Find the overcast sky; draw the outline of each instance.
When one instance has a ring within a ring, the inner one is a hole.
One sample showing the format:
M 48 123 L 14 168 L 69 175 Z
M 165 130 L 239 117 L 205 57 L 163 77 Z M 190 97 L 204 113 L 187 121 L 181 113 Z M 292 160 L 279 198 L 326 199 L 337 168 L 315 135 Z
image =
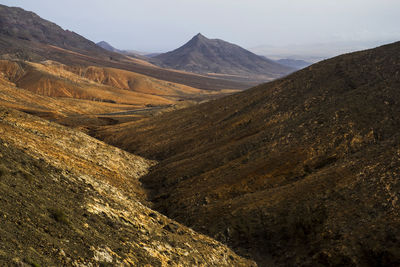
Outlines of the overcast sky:
M 199 32 L 210 38 L 219 38 L 249 48 L 265 45 L 283 45 L 348 41 L 395 40 L 400 40 L 400 0 L 234 0 L 71 0 L 66 1 L 46 0 L 0 0 L 0 3 L 10 6 L 18 6 L 36 13 L 46 19 L 56 23 L 62 27 L 76 32 L 95 42 L 104 40 L 121 49 L 132 49 L 149 52 L 166 51 L 178 47 Z

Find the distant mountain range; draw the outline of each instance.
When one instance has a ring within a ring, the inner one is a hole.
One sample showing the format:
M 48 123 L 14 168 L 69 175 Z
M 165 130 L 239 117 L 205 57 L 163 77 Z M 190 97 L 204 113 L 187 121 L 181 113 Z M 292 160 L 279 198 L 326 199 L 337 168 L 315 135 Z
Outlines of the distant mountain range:
M 287 59 L 298 60 L 302 60 L 313 63 L 333 57 L 338 55 L 372 48 L 396 41 L 397 40 L 372 40 L 368 41 L 342 41 L 319 43 L 284 45 L 262 45 L 248 49 L 258 55 L 262 55 L 274 60 Z
M 139 51 L 127 50 L 121 50 L 114 47 L 107 42 L 106 41 L 102 41 L 97 43 L 96 44 L 96 45 L 108 51 L 122 54 L 128 56 L 140 59 L 142 59 L 146 60 L 145 53 L 137 52 Z
M 153 63 L 163 67 L 209 75 L 221 76 L 236 76 L 239 78 L 252 78 L 255 80 L 263 80 L 265 81 L 280 77 L 294 71 L 291 67 L 285 66 L 271 60 L 255 54 L 238 46 L 219 39 L 209 39 L 199 33 L 184 45 L 175 50 L 152 57 L 150 61 Z
M 250 80 L 244 81 L 235 81 L 226 77 L 223 79 L 216 77 L 212 78 L 191 73 L 187 73 L 164 69 L 150 64 L 143 60 L 136 58 L 128 57 L 122 54 L 106 50 L 80 35 L 74 32 L 62 29 L 61 27 L 40 17 L 34 13 L 19 8 L 0 5 L 0 58 L 5 59 L 15 59 L 33 61 L 37 62 L 50 59 L 68 65 L 90 66 L 94 65 L 122 69 L 150 76 L 162 80 L 183 84 L 201 89 L 213 90 L 226 89 L 245 89 L 256 83 Z
M 290 67 L 297 70 L 304 68 L 312 64 L 312 63 L 303 60 L 287 59 L 280 59 L 275 61 L 279 63 L 279 64 Z

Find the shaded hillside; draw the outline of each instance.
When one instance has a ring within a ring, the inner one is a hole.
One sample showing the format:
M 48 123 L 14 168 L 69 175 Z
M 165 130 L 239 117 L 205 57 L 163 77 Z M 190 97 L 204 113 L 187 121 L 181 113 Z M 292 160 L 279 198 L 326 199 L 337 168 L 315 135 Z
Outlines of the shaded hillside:
M 247 88 L 252 84 L 250 81 L 240 82 L 232 80 L 212 78 L 193 74 L 163 69 L 150 64 L 144 60 L 125 56 L 118 53 L 108 51 L 98 46 L 94 43 L 71 31 L 65 30 L 53 23 L 41 18 L 34 13 L 26 11 L 20 8 L 8 7 L 0 4 L 0 54 L 2 59 L 19 59 L 38 62 L 45 60 L 54 60 L 68 65 L 99 66 L 117 68 L 135 72 L 154 77 L 158 79 L 184 84 L 198 88 L 211 90 L 218 89 L 243 89 Z
M 50 43 L 59 47 L 77 51 L 81 50 L 88 51 L 93 50 L 103 52 L 103 49 L 98 48 L 96 44 L 73 32 L 68 30 L 64 30 L 57 25 L 49 21 L 41 19 L 39 16 L 32 12 L 26 11 L 20 8 L 13 7 L 12 8 L 2 5 L 0 7 L 0 34 L 23 40 L 33 41 L 46 44 Z
M 340 56 L 311 66 L 282 79 L 253 88 L 247 91 L 190 108 L 173 112 L 151 119 L 103 129 L 97 135 L 108 142 L 140 155 L 161 161 L 141 181 L 148 187 L 155 208 L 170 217 L 226 243 L 242 255 L 249 255 L 261 265 L 298 266 L 394 266 L 400 265 L 400 209 L 399 205 L 400 141 L 400 96 L 400 42 L 374 49 Z
M 203 74 L 227 76 L 230 75 L 239 79 L 252 79 L 264 81 L 264 82 L 275 78 L 280 77 L 293 71 L 293 69 L 252 53 L 236 45 L 217 39 L 209 39 L 200 34 L 195 36 L 187 43 L 181 47 L 173 51 L 158 55 L 150 59 L 161 66 L 181 70 Z
M 120 266 L 186 266 L 190 265 L 225 266 L 255 266 L 252 262 L 240 258 L 226 247 L 212 239 L 183 226 L 148 208 L 141 203 L 143 193 L 138 178 L 145 173 L 154 162 L 141 158 L 107 145 L 81 133 L 11 109 L 0 108 L 0 214 L 1 218 L 0 241 L 0 265 L 5 266 Z
M 99 47 L 94 43 L 81 36 L 78 34 L 68 30 L 64 30 L 56 24 L 41 18 L 33 12 L 26 11 L 20 8 L 0 5 L 0 34 L 1 38 L 0 47 L 2 53 L 24 53 L 23 48 L 29 43 L 23 41 L 39 43 L 45 45 L 50 44 L 57 47 L 70 50 L 78 53 L 83 52 L 93 55 L 99 55 L 104 54 L 103 59 L 113 54 L 105 54 L 106 50 Z M 27 47 L 25 56 L 29 56 L 30 52 Z M 33 52 L 31 56 L 35 56 Z

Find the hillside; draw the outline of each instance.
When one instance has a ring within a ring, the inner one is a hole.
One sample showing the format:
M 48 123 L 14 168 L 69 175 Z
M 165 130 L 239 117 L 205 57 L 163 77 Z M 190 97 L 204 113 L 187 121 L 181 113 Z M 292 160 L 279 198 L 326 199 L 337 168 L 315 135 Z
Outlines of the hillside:
M 189 108 L 165 114 L 154 118 L 102 129 L 97 134 L 101 139 L 139 155 L 160 161 L 141 181 L 148 189 L 154 208 L 171 218 L 226 243 L 238 253 L 253 258 L 262 266 L 398 266 L 400 262 L 400 209 L 399 204 L 400 142 L 400 95 L 400 42 L 369 50 L 344 55 L 318 63 L 279 80 L 252 88 L 247 91 Z
M 21 88 L 27 89 L 37 94 L 55 97 L 65 97 L 94 100 L 105 102 L 130 104 L 139 106 L 147 104 L 158 105 L 164 105 L 174 103 L 174 101 L 186 99 L 206 99 L 213 95 L 222 94 L 230 90 L 224 90 L 206 91 L 179 84 L 168 82 L 132 72 L 118 69 L 92 66 L 87 67 L 77 66 L 69 66 L 52 61 L 45 61 L 38 63 L 23 61 L 16 61 L 0 60 L 0 71 L 5 79 Z
M 0 265 L 5 266 L 128 266 L 186 266 L 190 265 L 225 266 L 255 266 L 252 262 L 240 258 L 223 245 L 184 226 L 144 206 L 144 192 L 138 180 L 155 162 L 136 156 L 107 145 L 84 134 L 14 110 L 0 107 L 0 214 L 1 218 L 0 241 Z
M 69 66 L 52 61 L 43 61 L 39 63 L 17 60 L 0 60 L 0 105 L 20 110 L 73 127 L 79 127 L 85 131 L 92 126 L 114 124 L 125 121 L 134 120 L 168 110 L 180 108 L 197 102 L 215 98 L 234 92 L 234 90 L 202 90 L 183 85 L 160 80 L 143 75 L 118 69 L 91 66 L 87 67 L 77 66 Z
M 34 13 L 19 8 L 0 5 L 0 58 L 10 60 L 16 59 L 30 61 L 39 62 L 45 60 L 53 60 L 71 66 L 98 66 L 116 68 L 130 71 L 171 82 L 183 84 L 193 87 L 210 90 L 229 89 L 244 89 L 249 87 L 252 83 L 248 81 L 243 82 L 226 79 L 214 78 L 177 71 L 163 69 L 155 66 L 139 58 L 128 57 L 124 55 L 106 50 L 76 33 L 66 30 L 51 22 L 41 18 Z
M 258 56 L 236 45 L 217 39 L 209 39 L 199 33 L 195 36 L 187 43 L 178 49 L 152 57 L 150 61 L 163 67 L 209 75 L 220 75 L 220 77 L 228 76 L 232 76 L 238 79 L 252 79 L 264 82 L 287 74 L 293 71 L 293 69 L 277 63 L 264 57 Z
M 132 86 L 131 90 L 121 90 L 122 88 L 108 86 L 104 86 L 100 83 L 94 83 L 87 79 L 81 77 L 69 71 L 67 66 L 49 61 L 40 63 L 36 63 L 20 61 L 3 61 L 0 61 L 0 67 L 3 77 L 16 86 L 30 91 L 37 94 L 53 97 L 64 97 L 80 99 L 95 100 L 103 102 L 133 104 L 139 105 L 145 103 L 152 103 L 156 105 L 171 104 L 172 102 L 157 96 L 148 94 L 142 94 L 134 92 L 136 88 Z M 140 84 L 140 80 L 151 80 L 146 77 L 139 77 L 135 80 Z M 162 81 L 156 81 L 162 88 Z M 166 81 L 163 86 L 168 88 Z M 177 87 L 171 85 L 170 88 Z

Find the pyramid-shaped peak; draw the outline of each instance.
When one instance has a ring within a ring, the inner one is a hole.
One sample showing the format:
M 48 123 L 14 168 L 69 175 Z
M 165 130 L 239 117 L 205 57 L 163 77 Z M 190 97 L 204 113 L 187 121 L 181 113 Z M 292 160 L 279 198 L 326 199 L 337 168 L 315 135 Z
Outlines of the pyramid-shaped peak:
M 209 39 L 200 33 L 199 33 L 192 38 L 195 40 L 207 40 Z

